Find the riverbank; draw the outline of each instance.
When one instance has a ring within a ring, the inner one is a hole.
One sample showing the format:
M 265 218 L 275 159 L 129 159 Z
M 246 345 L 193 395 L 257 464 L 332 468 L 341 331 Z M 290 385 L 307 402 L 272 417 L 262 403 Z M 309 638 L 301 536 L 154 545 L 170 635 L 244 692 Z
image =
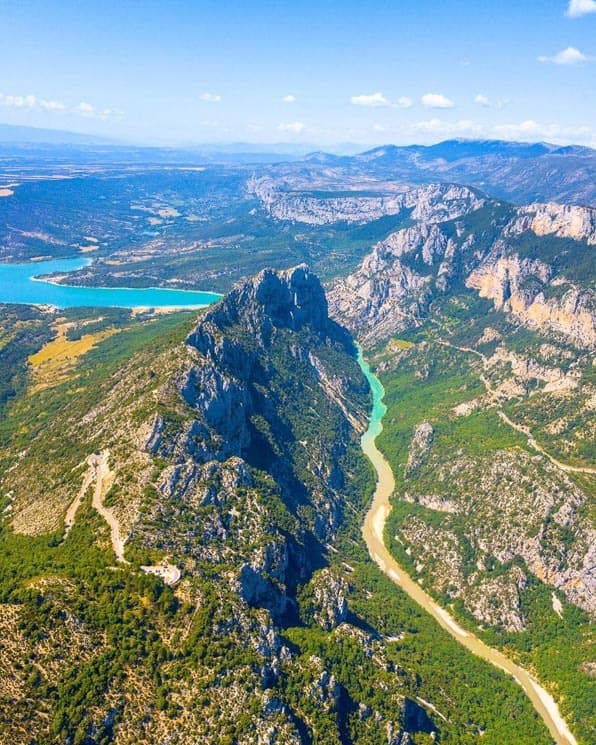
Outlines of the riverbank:
M 462 628 L 450 614 L 436 603 L 407 573 L 396 561 L 385 546 L 383 534 L 386 521 L 391 508 L 390 499 L 395 489 L 395 480 L 391 466 L 376 446 L 375 440 L 382 430 L 382 419 L 387 410 L 383 402 L 384 390 L 382 385 L 370 369 L 368 364 L 359 352 L 358 361 L 371 387 L 373 395 L 373 405 L 368 429 L 362 437 L 362 449 L 370 460 L 377 474 L 377 483 L 371 507 L 366 516 L 362 531 L 370 555 L 383 572 L 441 625 L 446 631 L 471 652 L 511 675 L 522 688 L 548 728 L 557 745 L 578 745 L 576 740 L 561 715 L 554 699 L 525 669 L 517 665 L 502 653 L 488 646 L 472 633 Z

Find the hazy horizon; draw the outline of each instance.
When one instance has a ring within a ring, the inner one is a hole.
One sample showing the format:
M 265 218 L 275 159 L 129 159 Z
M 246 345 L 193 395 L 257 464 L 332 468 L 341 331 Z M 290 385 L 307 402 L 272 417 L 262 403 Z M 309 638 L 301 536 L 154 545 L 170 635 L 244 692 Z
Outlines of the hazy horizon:
M 0 121 L 0 145 L 47 145 L 62 146 L 87 145 L 96 147 L 133 148 L 147 148 L 181 150 L 202 150 L 217 152 L 217 150 L 240 153 L 253 152 L 257 154 L 285 154 L 297 157 L 318 151 L 340 155 L 352 155 L 383 147 L 431 147 L 447 142 L 504 142 L 523 145 L 536 145 L 541 144 L 554 147 L 563 146 L 558 143 L 537 139 L 519 139 L 459 137 L 438 138 L 430 142 L 413 141 L 398 144 L 390 141 L 369 142 L 365 143 L 341 141 L 329 143 L 277 141 L 265 142 L 245 140 L 204 140 L 172 142 L 157 142 L 111 138 L 92 132 L 21 125 L 10 125 Z M 65 135 L 64 141 L 57 138 L 43 139 L 43 133 L 56 136 Z M 27 139 L 27 132 L 40 133 L 37 139 Z M 591 148 L 591 146 L 578 143 L 567 143 L 571 146 Z M 14 136 L 6 138 L 7 130 L 14 130 Z M 23 131 L 23 137 L 16 137 L 16 131 Z

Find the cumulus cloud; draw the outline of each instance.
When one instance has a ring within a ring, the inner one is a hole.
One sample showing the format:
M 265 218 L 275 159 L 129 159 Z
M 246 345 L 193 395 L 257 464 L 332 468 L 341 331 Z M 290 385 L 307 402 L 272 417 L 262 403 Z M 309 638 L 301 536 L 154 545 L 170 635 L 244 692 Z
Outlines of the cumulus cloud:
M 492 131 L 494 136 L 517 140 L 544 140 L 559 143 L 584 143 L 593 147 L 596 143 L 596 131 L 590 127 L 584 125 L 576 126 L 564 126 L 554 123 L 541 123 L 530 119 L 517 123 L 494 125 Z
M 536 59 L 541 62 L 549 62 L 554 64 L 571 66 L 584 64 L 591 59 L 575 47 L 570 46 L 563 50 L 552 56 L 540 56 Z
M 290 94 L 285 96 L 280 100 L 285 103 L 292 103 L 296 101 L 296 97 L 294 95 Z
M 585 14 L 596 13 L 596 0 L 570 0 L 566 15 L 573 18 L 584 16 Z
M 360 106 L 375 108 L 410 108 L 412 105 L 412 99 L 406 96 L 401 96 L 394 102 L 390 101 L 382 92 L 377 92 L 372 94 L 363 94 L 352 96 L 350 100 L 352 104 Z
M 64 111 L 67 107 L 60 101 L 41 99 L 31 94 L 25 96 L 17 95 L 5 95 L 0 93 L 0 105 L 7 108 L 34 110 L 59 111 Z
M 391 107 L 390 101 L 386 98 L 384 94 L 380 92 L 377 92 L 372 94 L 362 94 L 350 97 L 351 103 L 355 105 L 361 106 L 378 108 L 379 107 Z
M 107 108 L 99 109 L 95 106 L 85 101 L 82 101 L 70 110 L 86 118 L 91 118 L 105 120 L 114 117 L 119 117 L 124 113 L 118 109 L 112 108 Z
M 431 93 L 427 93 L 421 97 L 421 103 L 425 108 L 442 109 L 454 108 L 455 105 L 453 101 L 443 94 Z
M 489 98 L 483 94 L 477 94 L 474 100 L 475 103 L 487 108 L 491 108 L 491 102 Z
M 94 106 L 88 102 L 82 101 L 75 108 L 75 110 L 82 114 L 86 116 L 92 116 L 97 112 Z
M 0 92 L 0 106 L 7 108 L 43 112 L 60 112 L 74 114 L 89 118 L 94 118 L 107 119 L 121 116 L 123 112 L 114 108 L 109 108 L 99 109 L 90 103 L 83 101 L 76 105 L 72 106 L 67 106 L 63 101 L 40 98 L 32 94 L 26 95 L 5 95 Z
M 210 92 L 205 92 L 199 95 L 199 100 L 206 102 L 217 103 L 222 102 L 222 96 L 218 94 L 214 94 Z
M 299 134 L 305 131 L 306 127 L 304 123 L 297 121 L 293 122 L 285 123 L 280 123 L 277 128 L 280 132 Z
M 482 134 L 483 129 L 483 125 L 471 120 L 460 120 L 456 122 L 449 122 L 436 118 L 419 121 L 414 123 L 409 126 L 409 130 L 413 133 L 418 133 L 439 134 L 443 136 L 458 134 L 463 135 L 476 136 Z
M 478 122 L 474 120 L 463 119 L 455 122 L 443 120 L 439 118 L 433 118 L 399 126 L 392 134 L 398 134 L 409 139 L 416 136 L 433 141 L 444 138 L 453 137 L 461 137 L 489 139 L 501 139 L 517 141 L 547 141 L 560 144 L 584 144 L 592 147 L 596 147 L 596 129 L 586 125 L 570 126 L 565 126 L 555 123 L 545 123 L 530 119 L 519 122 L 492 124 Z
M 42 110 L 49 111 L 65 111 L 67 108 L 65 104 L 61 101 L 40 99 L 39 102 L 39 106 Z
M 391 123 L 373 124 L 365 131 L 360 131 L 352 135 L 354 140 L 369 143 L 373 141 L 385 143 L 391 141 L 396 144 L 425 143 L 433 143 L 448 139 L 498 139 L 530 142 L 545 141 L 559 145 L 575 144 L 596 148 L 596 127 L 587 123 L 580 123 L 576 125 L 565 125 L 554 122 L 542 122 L 538 120 L 507 121 L 498 123 L 469 119 L 449 120 L 437 116 L 412 122 L 398 121 Z
M 503 100 L 496 99 L 494 100 L 483 94 L 479 93 L 474 97 L 474 103 L 483 107 L 486 108 L 500 109 L 508 103 L 509 103 L 508 99 L 501 99 Z

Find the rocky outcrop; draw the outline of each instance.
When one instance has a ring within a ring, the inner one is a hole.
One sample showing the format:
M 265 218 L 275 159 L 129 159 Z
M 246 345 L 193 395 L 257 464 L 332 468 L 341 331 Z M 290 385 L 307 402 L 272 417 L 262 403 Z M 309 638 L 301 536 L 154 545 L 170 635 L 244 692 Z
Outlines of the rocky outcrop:
M 590 289 L 584 290 L 569 283 L 553 281 L 553 269 L 542 261 L 527 259 L 520 259 L 518 255 L 509 256 L 496 252 L 492 257 L 471 273 L 466 281 L 466 285 L 478 291 L 480 295 L 493 301 L 496 308 L 509 312 L 526 326 L 547 332 L 554 332 L 570 339 L 578 346 L 590 348 L 596 346 L 596 295 Z M 546 293 L 554 289 L 556 294 L 549 298 Z
M 347 339 L 346 334 L 329 319 L 327 301 L 323 287 L 317 277 L 304 264 L 289 270 L 277 272 L 267 268 L 254 277 L 238 285 L 206 314 L 188 338 L 188 343 L 197 348 L 203 354 L 227 363 L 228 352 L 232 352 L 231 341 L 221 341 L 220 347 L 216 351 L 214 335 L 221 335 L 223 329 L 238 327 L 255 339 L 263 347 L 268 346 L 276 329 L 288 329 L 296 332 L 307 326 L 322 338 L 330 337 Z
M 438 222 L 426 219 L 426 203 L 412 212 L 422 219 L 416 225 L 397 231 L 375 245 L 356 271 L 345 279 L 339 279 L 329 293 L 331 313 L 354 331 L 364 344 L 372 344 L 417 325 L 423 320 L 433 299 L 463 282 L 522 324 L 534 329 L 563 336 L 577 346 L 591 348 L 596 344 L 596 298 L 588 275 L 584 281 L 575 270 L 570 273 L 571 281 L 560 267 L 548 236 L 576 241 L 572 249 L 581 261 L 585 261 L 582 244 L 588 252 L 596 242 L 596 209 L 553 204 L 531 205 L 513 213 L 493 204 L 482 211 L 480 220 L 469 214 L 453 222 Z M 524 238 L 523 248 L 518 247 L 518 238 L 529 233 L 535 235 L 535 243 Z M 561 264 L 569 269 L 574 266 L 574 253 Z M 545 242 L 544 254 L 540 252 L 542 238 Z M 567 253 L 571 248 L 563 245 L 560 250 Z
M 466 187 L 446 184 L 432 184 L 397 194 L 374 196 L 335 196 L 318 197 L 298 193 L 281 191 L 272 179 L 264 178 L 250 182 L 250 191 L 259 198 L 264 209 L 275 219 L 321 225 L 342 222 L 361 224 L 373 221 L 387 215 L 396 215 L 403 213 L 412 219 L 427 222 L 437 222 L 453 219 L 483 206 L 486 198 Z
M 462 456 L 441 460 L 431 452 L 425 466 L 426 473 L 432 473 L 433 485 L 440 495 L 430 494 L 416 474 L 407 481 L 404 499 L 444 513 L 440 529 L 411 515 L 400 523 L 400 534 L 413 549 L 420 562 L 420 569 L 426 568 L 435 589 L 463 599 L 469 609 L 478 619 L 513 630 L 522 629 L 523 623 L 519 597 L 526 584 L 526 576 L 513 567 L 497 578 L 484 574 L 487 564 L 494 560 L 507 567 L 521 558 L 530 573 L 564 593 L 568 600 L 594 615 L 596 611 L 595 532 L 582 515 L 590 500 L 589 493 L 578 487 L 569 476 L 544 459 L 534 457 L 520 449 L 508 449 L 473 458 Z M 457 523 L 455 516 L 467 523 L 466 540 L 479 558 L 477 569 L 472 575 L 463 571 L 465 551 L 461 539 L 450 526 Z
M 431 447 L 434 437 L 434 431 L 432 425 L 426 421 L 417 426 L 410 444 L 408 454 L 408 459 L 406 467 L 406 476 L 417 469 L 420 466 Z
M 525 619 L 522 609 L 522 594 L 529 583 L 525 574 L 518 566 L 513 566 L 503 574 L 494 578 L 490 577 L 484 578 L 476 585 L 471 587 L 464 595 L 464 604 L 470 613 L 479 621 L 493 626 L 500 627 L 509 632 L 519 632 L 525 629 Z
M 329 318 L 325 293 L 317 277 L 304 265 L 285 271 L 265 270 L 237 287 L 202 316 L 187 339 L 190 361 L 170 382 L 173 395 L 184 404 L 183 413 L 173 417 L 158 413 L 149 429 L 145 448 L 168 462 L 159 486 L 166 505 L 186 505 L 182 509 L 206 511 L 194 531 L 194 556 L 217 563 L 229 560 L 230 545 L 237 551 L 244 545 L 243 558 L 235 573 L 235 587 L 248 606 L 266 608 L 278 623 L 294 612 L 293 589 L 324 563 L 325 548 L 340 524 L 344 507 L 346 478 L 343 462 L 349 450 L 358 448 L 358 438 L 365 425 L 368 406 L 368 387 L 356 362 L 354 345 L 348 333 Z M 276 495 L 288 513 L 283 530 L 270 523 L 271 516 L 262 502 L 263 489 Z M 346 595 L 326 604 L 321 616 L 342 618 Z M 335 437 L 321 436 L 331 428 Z
M 334 629 L 347 618 L 348 610 L 347 597 L 349 593 L 348 583 L 340 572 L 325 568 L 313 576 L 309 586 L 309 598 L 305 601 L 303 611 L 307 617 L 312 617 L 316 623 L 326 630 Z
M 473 236 L 457 241 L 437 224 L 419 224 L 393 233 L 385 240 L 377 244 L 355 272 L 344 280 L 340 280 L 329 290 L 330 313 L 347 325 L 366 343 L 377 341 L 416 325 L 423 319 L 433 295 L 446 292 L 461 271 L 461 265 L 475 264 L 475 244 Z
M 539 203 L 520 208 L 517 216 L 507 228 L 506 234 L 513 235 L 518 235 L 530 230 L 539 236 L 552 235 L 563 238 L 570 238 L 580 241 L 584 241 L 589 245 L 596 245 L 596 208 L 560 204 L 553 202 L 543 204 Z

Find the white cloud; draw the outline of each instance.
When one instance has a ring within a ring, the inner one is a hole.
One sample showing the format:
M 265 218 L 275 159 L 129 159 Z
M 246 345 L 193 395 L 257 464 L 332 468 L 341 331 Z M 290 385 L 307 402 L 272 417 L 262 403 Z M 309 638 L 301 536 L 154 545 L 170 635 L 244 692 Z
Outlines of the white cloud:
M 125 114 L 122 110 L 115 108 L 105 108 L 96 114 L 98 117 L 104 120 L 114 117 L 120 118 Z
M 372 94 L 362 94 L 350 97 L 351 103 L 355 105 L 378 108 L 379 107 L 390 107 L 391 105 L 390 101 L 386 98 L 384 94 L 380 92 L 377 92 Z
M 382 92 L 377 92 L 372 94 L 363 94 L 352 96 L 350 100 L 352 104 L 360 106 L 375 108 L 410 108 L 413 104 L 412 99 L 406 96 L 399 97 L 396 102 L 391 102 Z
M 519 123 L 493 125 L 492 130 L 493 136 L 516 140 L 528 140 L 532 141 L 543 140 L 559 143 L 584 143 L 593 147 L 596 142 L 596 131 L 587 126 L 564 126 L 554 123 L 545 124 L 530 119 Z
M 306 127 L 304 123 L 297 121 L 293 122 L 287 123 L 280 123 L 277 128 L 281 132 L 296 134 L 299 134 L 305 131 Z
M 107 108 L 99 109 L 95 106 L 85 101 L 81 101 L 80 103 L 71 109 L 71 111 L 80 115 L 86 118 L 91 118 L 105 120 L 116 117 L 120 117 L 124 114 L 121 110 L 114 108 Z
M 74 106 L 67 106 L 63 101 L 43 99 L 31 94 L 25 96 L 17 95 L 5 95 L 0 92 L 0 106 L 8 108 L 31 111 L 56 113 L 55 112 L 75 114 L 88 118 L 99 118 L 105 120 L 110 118 L 122 116 L 123 112 L 114 108 L 106 108 L 99 110 L 90 103 L 83 101 Z
M 501 109 L 504 106 L 509 103 L 509 99 L 498 99 L 494 100 L 483 94 L 479 93 L 474 97 L 474 103 L 481 106 L 485 108 Z
M 443 94 L 427 93 L 421 97 L 421 102 L 424 107 L 428 108 L 441 109 L 454 108 L 454 102 Z
M 290 94 L 285 96 L 280 100 L 285 103 L 293 103 L 296 101 L 296 97 L 294 95 Z
M 374 124 L 366 130 L 361 130 L 351 135 L 353 141 L 369 144 L 373 141 L 379 143 L 411 144 L 413 141 L 421 144 L 431 144 L 447 139 L 498 139 L 529 142 L 546 141 L 559 145 L 584 145 L 596 149 L 596 127 L 587 124 L 565 125 L 552 122 L 546 123 L 529 119 L 518 122 L 504 122 L 496 124 L 469 119 L 451 121 L 437 117 L 411 122 L 397 121 L 393 123 Z
M 40 99 L 39 102 L 39 106 L 42 110 L 49 111 L 65 111 L 67 107 L 65 104 L 60 101 Z
M 74 107 L 74 110 L 80 113 L 85 116 L 95 116 L 96 110 L 94 106 L 88 102 L 82 101 L 78 105 Z
M 443 136 L 448 136 L 456 134 L 463 135 L 476 136 L 482 134 L 483 129 L 483 125 L 471 120 L 460 120 L 456 122 L 449 122 L 441 120 L 437 118 L 419 121 L 414 123 L 409 126 L 409 130 L 413 133 L 430 133 L 439 134 Z
M 34 95 L 21 96 L 19 95 L 8 95 L 0 94 L 0 105 L 7 108 L 36 110 L 42 108 L 41 103 Z M 50 102 L 43 101 L 44 104 L 49 104 Z
M 583 16 L 584 15 L 592 13 L 596 13 L 596 0 L 570 0 L 566 14 L 570 17 L 574 18 Z
M 210 92 L 205 92 L 199 95 L 200 100 L 205 102 L 218 103 L 222 101 L 222 96 L 218 94 L 214 94 Z
M 590 58 L 574 47 L 570 46 L 554 55 L 555 56 L 540 56 L 536 59 L 541 62 L 550 62 L 559 65 L 565 65 L 569 66 L 576 65 L 580 65 L 590 61 Z

